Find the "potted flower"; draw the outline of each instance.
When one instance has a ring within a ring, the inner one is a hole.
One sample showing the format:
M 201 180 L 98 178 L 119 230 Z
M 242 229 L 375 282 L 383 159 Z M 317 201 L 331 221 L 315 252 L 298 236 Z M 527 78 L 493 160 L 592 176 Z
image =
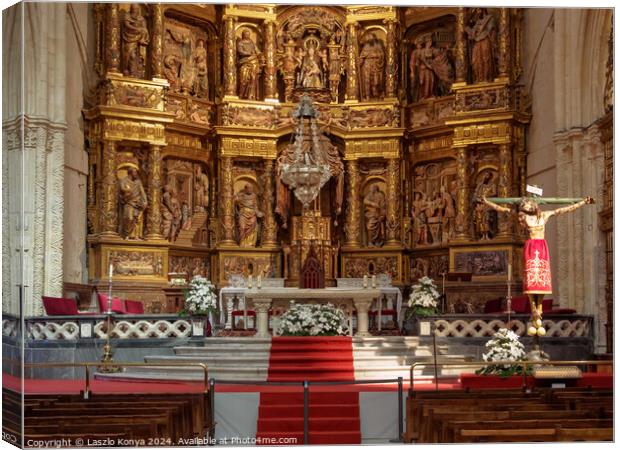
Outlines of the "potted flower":
M 193 335 L 204 335 L 204 324 L 207 316 L 211 319 L 212 312 L 216 310 L 217 306 L 217 298 L 214 287 L 208 279 L 199 275 L 195 275 L 190 282 L 188 288 L 185 292 L 185 301 L 184 308 L 180 314 L 192 316 Z M 207 335 L 209 335 L 209 326 L 212 320 L 207 321 Z M 202 327 L 203 333 L 199 332 Z
M 329 336 L 346 335 L 348 330 L 346 317 L 343 311 L 337 308 L 330 303 L 324 304 L 298 304 L 291 302 L 290 307 L 285 313 L 281 315 L 278 324 L 278 334 L 285 336 Z
M 408 310 L 405 319 L 405 324 L 414 324 L 411 328 L 412 334 L 419 334 L 418 326 L 419 328 L 418 318 L 438 314 L 438 302 L 441 297 L 434 282 L 431 278 L 424 276 L 417 281 L 419 282 L 412 286 L 408 302 Z
M 483 360 L 487 362 L 504 361 L 516 362 L 526 360 L 526 354 L 523 344 L 519 340 L 519 336 L 512 331 L 501 327 L 485 345 L 487 352 L 482 355 Z M 516 374 L 523 374 L 523 366 L 519 364 L 497 364 L 486 366 L 476 371 L 476 374 L 489 375 L 498 375 L 503 378 L 509 377 Z

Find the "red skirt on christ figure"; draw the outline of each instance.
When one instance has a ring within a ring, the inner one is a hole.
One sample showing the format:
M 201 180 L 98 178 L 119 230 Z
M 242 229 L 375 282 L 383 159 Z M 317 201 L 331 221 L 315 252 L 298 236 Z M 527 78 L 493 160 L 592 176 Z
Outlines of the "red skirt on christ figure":
M 524 294 L 552 294 L 551 275 L 550 260 L 548 248 L 545 239 L 530 239 L 525 242 L 524 249 L 524 269 L 523 290 Z

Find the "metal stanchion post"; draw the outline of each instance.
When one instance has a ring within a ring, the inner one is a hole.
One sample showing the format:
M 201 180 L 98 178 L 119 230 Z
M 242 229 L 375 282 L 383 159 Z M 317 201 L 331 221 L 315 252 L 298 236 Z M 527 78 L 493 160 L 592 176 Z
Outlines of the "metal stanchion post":
M 304 410 L 304 445 L 309 445 L 309 382 L 304 380 L 303 384 L 303 388 Z

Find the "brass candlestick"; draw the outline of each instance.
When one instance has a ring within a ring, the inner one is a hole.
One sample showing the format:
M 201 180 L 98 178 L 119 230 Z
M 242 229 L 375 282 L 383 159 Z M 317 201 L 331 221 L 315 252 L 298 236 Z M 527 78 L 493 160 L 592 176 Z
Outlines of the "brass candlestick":
M 112 347 L 111 346 L 110 338 L 112 330 L 112 322 L 111 318 L 112 314 L 112 282 L 113 266 L 110 261 L 109 272 L 108 301 L 108 307 L 106 313 L 107 317 L 106 338 L 106 342 L 103 348 L 103 354 L 101 359 L 102 365 L 98 367 L 98 371 L 102 373 L 116 373 L 120 371 L 120 367 L 114 364 Z

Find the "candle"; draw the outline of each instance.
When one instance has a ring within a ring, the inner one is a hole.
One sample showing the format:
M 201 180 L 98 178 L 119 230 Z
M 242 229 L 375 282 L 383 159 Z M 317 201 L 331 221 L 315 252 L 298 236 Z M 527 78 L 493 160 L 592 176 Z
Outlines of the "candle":
M 508 280 L 509 282 L 512 281 L 512 265 L 510 262 L 508 265 Z
M 259 274 L 257 278 L 257 287 L 259 290 L 262 286 L 262 276 Z
M 368 286 L 368 276 L 365 274 L 363 277 L 363 288 L 367 288 Z
M 376 288 L 377 284 L 376 283 L 376 275 L 373 274 L 372 277 L 371 281 L 372 283 L 372 287 L 373 289 Z
M 248 288 L 252 288 L 253 280 L 253 279 L 252 275 L 249 275 L 248 278 Z
M 113 266 L 112 262 L 110 262 L 109 267 L 109 279 L 112 279 L 113 273 Z

